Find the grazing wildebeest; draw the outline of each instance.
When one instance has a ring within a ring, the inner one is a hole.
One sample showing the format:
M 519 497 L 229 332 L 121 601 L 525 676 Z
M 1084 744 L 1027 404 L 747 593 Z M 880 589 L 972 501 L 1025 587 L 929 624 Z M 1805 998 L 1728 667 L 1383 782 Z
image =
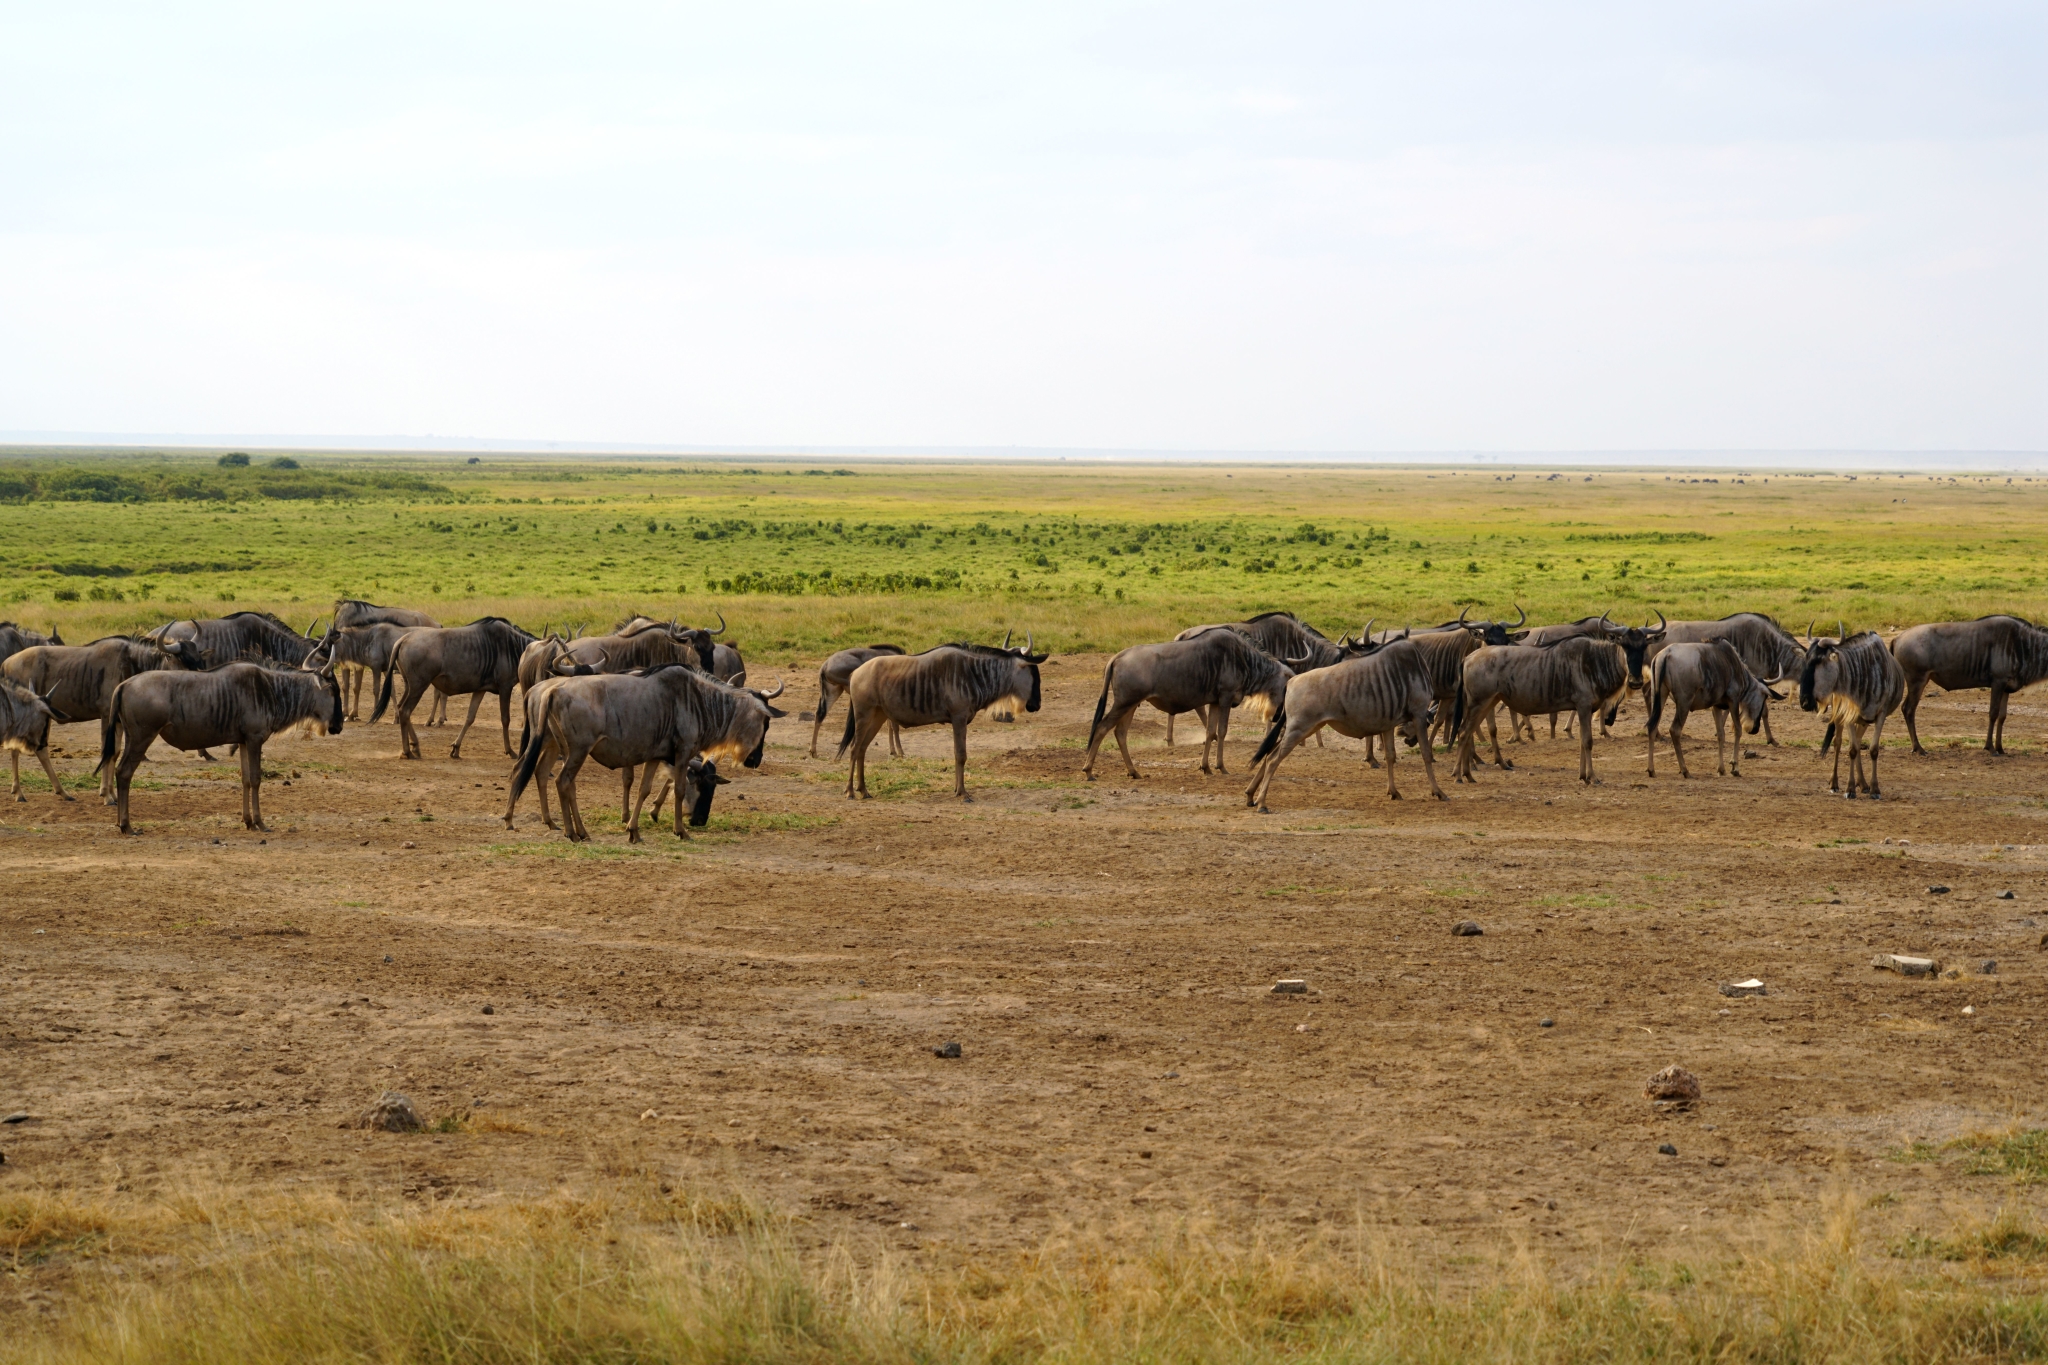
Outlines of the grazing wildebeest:
M 518 681 L 522 653 L 536 638 L 500 617 L 485 617 L 464 626 L 451 628 L 413 628 L 398 641 L 371 717 L 372 725 L 382 717 L 392 698 L 394 679 L 403 674 L 407 691 L 396 716 L 402 739 L 402 758 L 417 759 L 420 755 L 419 738 L 411 722 L 412 711 L 430 686 L 452 695 L 471 694 L 467 717 L 450 752 L 452 758 L 459 758 L 461 745 L 487 692 L 499 697 L 505 755 L 515 755 L 509 735 L 510 696 Z
M 1378 736 L 1385 742 L 1389 799 L 1402 799 L 1395 784 L 1396 734 L 1419 749 L 1433 795 L 1446 800 L 1434 774 L 1433 751 L 1427 735 L 1435 688 L 1418 643 L 1421 637 L 1409 637 L 1381 645 L 1363 645 L 1365 651 L 1329 667 L 1308 671 L 1287 682 L 1283 705 L 1253 757 L 1253 779 L 1246 791 L 1246 804 L 1264 812 L 1274 776 L 1283 760 L 1310 734 L 1326 725 L 1349 737 Z
M 20 775 L 20 758 L 23 753 L 33 754 L 40 762 L 51 784 L 53 793 L 66 802 L 75 799 L 64 792 L 50 757 L 48 745 L 49 728 L 65 719 L 51 708 L 47 700 L 26 687 L 0 678 L 0 748 L 8 751 L 12 774 L 11 793 L 19 803 L 27 801 Z
M 312 658 L 324 660 L 335 668 L 343 690 L 348 720 L 359 720 L 365 679 L 370 681 L 369 694 L 373 702 L 391 665 L 392 654 L 399 639 L 413 627 L 394 623 L 376 622 L 329 631 Z M 446 696 L 436 693 L 436 705 L 445 706 Z
M 1022 649 L 1010 649 L 1007 634 L 1004 647 L 963 644 L 942 645 L 915 656 L 880 656 L 859 665 L 848 682 L 849 713 L 837 755 L 844 758 L 851 749 L 847 796 L 868 799 L 865 777 L 865 753 L 885 722 L 893 722 L 907 728 L 944 722 L 953 728 L 956 770 L 955 793 L 962 801 L 972 801 L 964 786 L 967 726 L 978 712 L 1000 705 L 1035 713 L 1040 708 L 1040 666 L 1049 655 L 1031 653 L 1032 636 Z
M 564 832 L 575 842 L 590 838 L 577 802 L 576 779 L 586 759 L 623 771 L 629 798 L 632 769 L 646 764 L 650 770 L 641 792 L 643 802 L 656 764 L 687 769 L 692 758 L 736 759 L 748 768 L 759 767 L 770 721 L 786 714 L 769 704 L 774 695 L 725 685 L 683 664 L 662 665 L 640 674 L 605 674 L 552 680 L 537 687 L 529 733 L 514 774 L 505 817 L 509 829 L 519 797 L 538 772 L 542 783 L 557 756 L 564 764 L 555 785 L 562 804 Z M 623 813 L 631 842 L 639 841 L 639 806 L 634 804 Z M 685 838 L 685 791 L 677 790 L 675 832 Z M 701 789 L 689 803 L 702 799 Z
M 1581 782 L 1594 783 L 1591 722 L 1597 713 L 1610 721 L 1627 689 L 1627 659 L 1621 645 L 1605 638 L 1575 635 L 1548 646 L 1485 647 L 1467 657 L 1454 711 L 1454 731 L 1458 737 L 1457 781 L 1472 782 L 1477 733 L 1499 703 L 1527 715 L 1569 710 L 1575 713 L 1580 724 Z M 1513 767 L 1503 756 L 1496 736 L 1493 743 L 1495 765 L 1505 769 Z
M 1989 753 L 2004 754 L 2003 734 L 2010 694 L 2048 678 L 2048 631 L 2019 617 L 2001 614 L 1966 621 L 1917 625 L 1900 633 L 1890 646 L 1903 671 L 1906 688 L 1902 711 L 1915 753 L 1926 753 L 1917 737 L 1916 714 L 1924 690 L 1930 679 L 1947 692 L 1988 688 L 1991 694 L 1984 747 Z
M 1210 772 L 1210 745 L 1215 744 L 1217 772 L 1224 772 L 1223 747 L 1232 708 L 1250 701 L 1267 719 L 1278 712 L 1293 672 L 1232 627 L 1218 626 L 1170 642 L 1132 646 L 1116 654 L 1105 668 L 1103 686 L 1094 715 L 1082 773 L 1090 781 L 1102 741 L 1113 733 L 1130 777 L 1140 777 L 1128 750 L 1127 730 L 1138 705 L 1148 703 L 1170 716 L 1189 710 L 1201 711 L 1206 718 L 1201 771 Z
M 244 661 L 201 672 L 149 672 L 127 679 L 115 689 L 111 720 L 124 739 L 116 772 L 118 824 L 122 833 L 131 833 L 129 802 L 132 778 L 154 740 L 160 737 L 178 749 L 191 750 L 224 744 L 240 746 L 242 809 L 245 829 L 264 830 L 260 807 L 263 745 L 272 735 L 306 721 L 319 733 L 340 734 L 343 720 L 339 686 L 330 670 L 282 669 Z M 112 738 L 103 745 L 101 764 L 112 765 L 116 756 Z
M 709 673 L 710 642 L 702 630 L 689 630 L 639 617 L 622 629 L 605 636 L 588 636 L 564 642 L 561 651 L 577 662 L 591 664 L 600 671 L 619 673 L 671 664 L 678 664 Z
M 1718 639 L 1705 642 L 1686 642 L 1666 647 L 1651 660 L 1649 677 L 1644 686 L 1649 700 L 1648 775 L 1654 777 L 1657 730 L 1668 697 L 1671 707 L 1670 738 L 1683 778 L 1690 777 L 1682 747 L 1682 730 L 1691 711 L 1711 707 L 1716 728 L 1718 775 L 1740 775 L 1741 735 L 1745 720 L 1750 734 L 1757 734 L 1770 699 L 1782 699 L 1753 674 L 1733 642 Z M 1726 757 L 1726 727 L 1731 714 L 1735 722 L 1735 758 L 1732 766 Z
M 819 675 L 820 696 L 816 709 L 809 756 L 816 759 L 818 736 L 824 720 L 838 697 L 844 693 L 853 672 L 869 659 L 886 655 L 902 656 L 905 652 L 900 646 L 892 644 L 873 644 L 839 651 L 830 656 L 821 667 Z M 889 726 L 888 746 L 890 755 L 901 755 L 900 729 L 892 722 Z
M 377 605 L 358 599 L 343 599 L 334 602 L 332 619 L 322 643 L 328 647 L 328 656 L 353 683 L 353 688 L 344 683 L 344 691 L 349 697 L 347 718 L 358 720 L 362 681 L 366 672 L 376 676 L 375 685 L 381 685 L 381 675 L 387 666 L 389 645 L 403 629 L 417 626 L 438 627 L 440 622 L 429 614 L 415 609 Z M 337 636 L 341 632 L 379 625 L 401 628 L 378 633 L 376 646 L 360 645 L 352 653 L 374 652 L 387 661 L 373 664 L 342 658 Z M 436 692 L 426 725 L 446 724 L 447 695 Z
M 0 622 L 0 662 L 26 648 L 51 644 L 64 644 L 55 628 L 48 636 L 12 622 Z
M 1808 648 L 1800 673 L 1800 708 L 1809 712 L 1826 710 L 1834 727 L 1846 728 L 1851 769 L 1847 799 L 1854 799 L 1860 783 L 1873 800 L 1881 797 L 1877 765 L 1885 720 L 1902 702 L 1906 687 L 1904 671 L 1881 637 L 1871 630 L 1833 642 L 1816 642 Z M 1830 791 L 1839 791 L 1842 743 L 1837 737 Z M 1862 740 L 1866 729 L 1871 732 L 1869 774 L 1864 781 Z
M 240 611 L 221 618 L 192 619 L 168 622 L 145 633 L 143 639 L 186 640 L 198 645 L 208 668 L 240 660 L 265 660 L 296 666 L 303 664 L 321 642 L 317 638 L 299 633 L 270 613 Z
M 104 750 L 115 734 L 111 718 L 114 690 L 124 681 L 138 674 L 159 669 L 198 670 L 206 665 L 197 645 L 189 640 L 149 640 L 123 636 L 109 636 L 81 646 L 56 645 L 32 646 L 0 663 L 0 674 L 47 698 L 53 710 L 73 723 L 97 719 L 101 724 L 101 746 Z M 110 806 L 116 800 L 112 768 L 102 766 L 99 776 L 102 799 Z
M 1650 643 L 1644 655 L 1645 666 L 1654 660 L 1661 650 L 1680 643 L 1698 643 L 1715 638 L 1726 639 L 1740 654 L 1746 667 L 1759 681 L 1768 684 L 1793 676 L 1802 664 L 1805 651 L 1797 639 L 1769 615 L 1744 611 L 1717 620 L 1665 621 L 1661 638 Z M 1767 705 L 1762 723 L 1767 745 L 1777 745 Z

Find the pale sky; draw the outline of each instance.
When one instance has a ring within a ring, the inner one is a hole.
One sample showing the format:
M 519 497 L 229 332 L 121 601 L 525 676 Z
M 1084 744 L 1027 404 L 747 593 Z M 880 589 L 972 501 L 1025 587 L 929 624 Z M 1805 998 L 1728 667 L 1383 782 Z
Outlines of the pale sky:
M 710 445 L 1114 447 L 1151 450 L 2048 449 L 2048 7 L 2038 3 L 1390 4 L 431 4 L 0 3 L 0 431 L 359 434 Z

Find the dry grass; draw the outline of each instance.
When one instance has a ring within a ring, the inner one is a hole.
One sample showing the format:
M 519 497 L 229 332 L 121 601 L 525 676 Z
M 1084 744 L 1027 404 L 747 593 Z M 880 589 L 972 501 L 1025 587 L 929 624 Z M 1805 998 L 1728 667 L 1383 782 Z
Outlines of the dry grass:
M 0 1319 L 0 1359 L 25 1362 L 452 1361 L 1389 1361 L 1996 1361 L 2048 1356 L 2048 1305 L 2036 1294 L 1959 1271 L 1960 1259 L 2008 1276 L 2033 1264 L 2040 1237 L 2013 1216 L 1905 1260 L 1865 1255 L 1846 1198 L 1821 1229 L 1786 1232 L 1766 1250 L 1705 1265 L 1622 1263 L 1587 1280 L 1564 1281 L 1529 1255 L 1505 1250 L 1475 1288 L 1427 1283 L 1399 1251 L 1227 1243 L 1194 1226 L 1136 1239 L 1073 1238 L 1012 1261 L 932 1269 L 889 1254 L 857 1255 L 842 1245 L 806 1251 L 798 1228 L 746 1196 L 672 1189 L 652 1174 L 621 1168 L 592 1191 L 467 1210 L 445 1208 L 367 1216 L 330 1198 L 76 1202 L 54 1195 L 15 1195 L 0 1207 L 19 1278 L 63 1274 L 64 1312 Z

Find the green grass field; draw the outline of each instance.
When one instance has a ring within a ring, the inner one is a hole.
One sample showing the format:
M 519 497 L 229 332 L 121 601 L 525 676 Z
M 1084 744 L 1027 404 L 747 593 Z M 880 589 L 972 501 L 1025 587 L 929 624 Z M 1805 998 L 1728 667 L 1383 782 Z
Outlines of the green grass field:
M 218 468 L 212 455 L 69 454 L 0 458 L 0 614 L 77 639 L 179 617 L 261 607 L 304 627 L 342 594 L 425 607 L 450 624 L 497 612 L 527 625 L 604 626 L 632 610 L 707 622 L 722 610 L 745 648 L 774 663 L 877 637 L 912 645 L 1028 629 L 1056 650 L 1107 649 L 1263 609 L 1292 608 L 1332 634 L 1364 624 L 1510 614 L 1518 601 L 1540 622 L 1610 609 L 1618 618 L 1768 610 L 1798 629 L 1811 618 L 1882 627 L 2001 611 L 2043 615 L 2048 479 L 1657 471 L 1095 464 L 543 459 L 500 456 L 294 456 L 298 469 Z

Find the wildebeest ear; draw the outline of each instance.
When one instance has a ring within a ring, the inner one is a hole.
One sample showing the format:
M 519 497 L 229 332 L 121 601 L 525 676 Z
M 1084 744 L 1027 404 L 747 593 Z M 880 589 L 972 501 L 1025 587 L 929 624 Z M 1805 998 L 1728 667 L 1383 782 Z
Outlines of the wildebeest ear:
M 1508 637 L 1511 642 L 1516 643 L 1520 643 L 1533 632 L 1528 629 L 1509 633 Z
M 1038 654 L 1025 654 L 1021 656 L 1026 662 L 1036 666 L 1044 663 L 1050 658 L 1049 652 Z
M 785 718 L 789 713 L 764 702 L 767 712 L 771 718 Z
M 1786 699 L 1786 695 L 1766 686 L 1764 689 L 1770 698 L 1777 701 L 1782 701 Z

